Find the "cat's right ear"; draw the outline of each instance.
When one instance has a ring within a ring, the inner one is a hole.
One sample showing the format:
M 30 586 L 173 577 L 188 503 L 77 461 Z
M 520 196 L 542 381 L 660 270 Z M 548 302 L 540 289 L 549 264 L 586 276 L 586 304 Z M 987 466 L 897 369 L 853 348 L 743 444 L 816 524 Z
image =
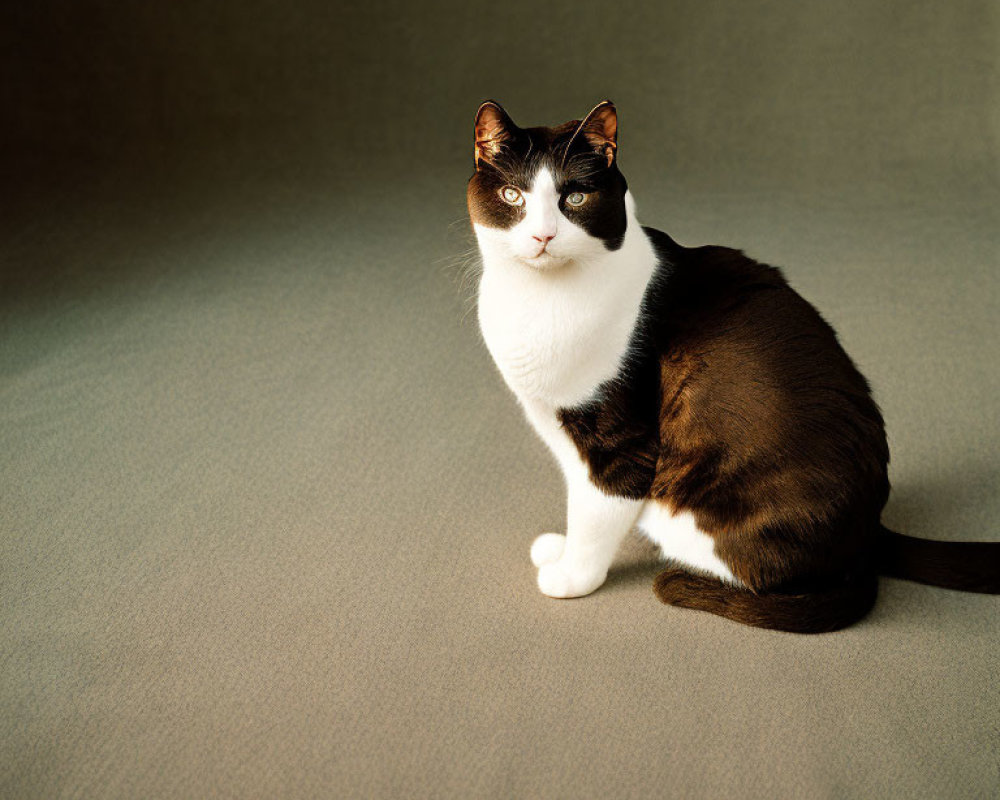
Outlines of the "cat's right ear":
M 483 103 L 476 114 L 475 127 L 475 164 L 477 171 L 483 161 L 488 163 L 494 159 L 503 148 L 507 144 L 513 139 L 517 128 L 509 116 L 499 104 L 491 100 Z

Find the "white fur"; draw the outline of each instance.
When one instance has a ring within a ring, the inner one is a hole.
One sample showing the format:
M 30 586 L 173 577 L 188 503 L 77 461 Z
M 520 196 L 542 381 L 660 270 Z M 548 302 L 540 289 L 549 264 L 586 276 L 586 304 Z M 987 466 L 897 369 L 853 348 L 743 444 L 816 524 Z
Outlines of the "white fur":
M 698 528 L 691 512 L 674 513 L 667 505 L 656 502 L 646 502 L 636 526 L 660 547 L 663 557 L 715 576 L 734 584 L 740 583 L 730 569 L 714 552 L 714 539 Z
M 711 539 L 695 527 L 693 521 L 661 512 L 659 505 L 607 495 L 589 479 L 589 470 L 556 416 L 558 408 L 575 406 L 593 397 L 599 385 L 618 373 L 636 322 L 644 292 L 656 266 L 655 250 L 636 219 L 632 193 L 626 193 L 627 228 L 622 247 L 611 252 L 558 209 L 559 196 L 549 170 L 541 169 L 526 193 L 524 218 L 510 230 L 474 225 L 484 264 L 479 293 L 479 320 L 483 337 L 504 378 L 521 403 L 530 422 L 554 454 L 563 471 L 567 487 L 567 535 L 543 534 L 532 544 L 531 559 L 538 568 L 538 584 L 542 592 L 552 597 L 573 597 L 591 593 L 603 583 L 620 542 L 642 513 L 641 528 L 664 549 L 665 555 L 728 580 L 735 579 L 711 550 Z

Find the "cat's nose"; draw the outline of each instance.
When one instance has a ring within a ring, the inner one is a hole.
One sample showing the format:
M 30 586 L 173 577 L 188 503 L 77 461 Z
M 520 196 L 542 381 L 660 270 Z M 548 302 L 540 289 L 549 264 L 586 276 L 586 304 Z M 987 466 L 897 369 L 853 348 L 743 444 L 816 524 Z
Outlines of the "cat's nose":
M 546 244 L 554 238 L 554 235 L 544 235 L 540 236 L 534 234 L 532 238 L 538 241 L 544 245 Z

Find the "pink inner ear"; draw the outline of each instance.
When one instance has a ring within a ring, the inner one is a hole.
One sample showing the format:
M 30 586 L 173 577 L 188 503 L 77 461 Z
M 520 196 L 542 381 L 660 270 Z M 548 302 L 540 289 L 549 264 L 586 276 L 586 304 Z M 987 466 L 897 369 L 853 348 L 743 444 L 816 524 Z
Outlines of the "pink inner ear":
M 595 151 L 604 155 L 607 161 L 607 166 L 611 166 L 615 158 L 616 152 L 617 120 L 615 107 L 608 102 L 597 107 L 587 118 L 581 131 L 585 139 Z
M 605 141 L 614 144 L 616 140 L 617 126 L 616 112 L 613 106 L 607 105 L 597 110 L 588 122 L 585 133 L 595 144 Z
M 487 141 L 494 137 L 497 132 L 499 126 L 495 124 L 490 124 L 486 122 L 480 122 L 476 124 L 475 131 L 475 136 L 477 143 Z
M 504 133 L 504 122 L 502 112 L 496 107 L 492 105 L 485 105 L 481 109 L 477 117 L 475 127 L 475 134 L 477 141 L 500 138 Z
M 599 128 L 604 138 L 612 143 L 616 141 L 617 125 L 616 111 L 611 107 L 599 113 Z
M 477 165 L 480 159 L 487 158 L 496 154 L 500 149 L 503 137 L 486 133 L 481 133 L 477 128 L 475 147 L 475 158 Z
M 504 116 L 500 109 L 493 105 L 487 104 L 480 109 L 475 125 L 475 159 L 477 164 L 480 159 L 496 154 L 500 148 L 501 143 L 509 137 L 509 132 L 505 129 Z

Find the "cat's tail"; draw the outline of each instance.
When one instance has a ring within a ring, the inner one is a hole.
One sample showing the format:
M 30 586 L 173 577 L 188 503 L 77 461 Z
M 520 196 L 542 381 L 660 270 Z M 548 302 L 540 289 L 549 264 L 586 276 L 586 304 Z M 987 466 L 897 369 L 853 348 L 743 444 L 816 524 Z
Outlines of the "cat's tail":
M 770 592 L 758 594 L 712 577 L 692 574 L 678 568 L 669 568 L 656 577 L 653 589 L 662 602 L 686 608 L 707 611 L 747 625 L 797 633 L 820 633 L 838 630 L 848 626 L 865 616 L 874 604 L 877 594 L 877 575 L 869 572 L 830 587 L 803 594 Z
M 948 542 L 911 537 L 890 530 L 882 526 L 878 541 L 877 550 L 877 565 L 881 574 L 940 587 L 970 592 L 1000 594 L 1000 542 Z
M 835 584 L 804 593 L 763 592 L 755 593 L 712 577 L 692 574 L 678 568 L 669 568 L 655 578 L 654 591 L 664 603 L 716 614 L 746 625 L 798 633 L 822 633 L 844 628 L 864 617 L 873 606 L 877 595 L 877 573 L 950 589 L 1000 595 L 1000 542 L 946 542 L 909 537 L 883 527 L 877 540 L 875 570 L 870 569 Z

